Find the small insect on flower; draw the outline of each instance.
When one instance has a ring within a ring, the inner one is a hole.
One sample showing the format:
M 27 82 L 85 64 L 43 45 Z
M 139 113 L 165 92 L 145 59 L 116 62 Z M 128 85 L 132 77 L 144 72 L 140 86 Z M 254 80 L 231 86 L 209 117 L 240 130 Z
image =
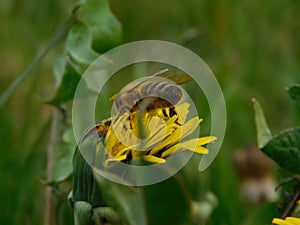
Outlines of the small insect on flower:
M 169 78 L 173 76 L 164 71 L 163 72 L 134 81 L 121 90 L 119 94 L 115 96 L 114 106 L 115 114 L 110 119 L 100 122 L 88 130 L 82 140 L 82 145 L 88 140 L 93 139 L 91 133 L 97 133 L 99 138 L 96 144 L 97 152 L 105 153 L 104 155 L 105 167 L 114 162 L 123 162 L 129 164 L 140 158 L 150 163 L 164 163 L 168 157 L 175 153 L 179 153 L 185 151 L 190 151 L 202 154 L 207 154 L 208 150 L 203 146 L 216 140 L 216 137 L 212 136 L 197 138 L 187 138 L 194 132 L 203 119 L 196 117 L 188 119 L 190 103 L 184 101 L 182 90 L 178 84 L 168 79 L 163 78 L 162 74 Z M 182 79 L 177 83 L 185 83 Z M 186 78 L 186 83 L 191 78 Z M 175 75 L 180 77 L 180 74 Z

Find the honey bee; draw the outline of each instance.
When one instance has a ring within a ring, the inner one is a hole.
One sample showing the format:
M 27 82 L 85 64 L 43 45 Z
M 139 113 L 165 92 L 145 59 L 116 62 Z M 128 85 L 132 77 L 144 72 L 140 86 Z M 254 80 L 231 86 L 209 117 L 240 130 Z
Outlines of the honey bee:
M 143 137 L 151 134 L 149 123 L 153 117 L 159 117 L 166 121 L 174 116 L 178 114 L 176 106 L 183 98 L 184 94 L 180 86 L 178 85 L 189 81 L 190 77 L 189 76 L 176 73 L 166 73 L 167 69 L 150 76 L 139 79 L 125 86 L 115 97 L 114 106 L 117 114 L 109 118 L 93 125 L 87 129 L 79 145 L 84 152 L 96 146 L 101 142 L 110 143 L 112 148 L 118 148 L 124 143 L 121 141 L 130 140 L 129 136 Z M 125 140 L 120 141 L 119 137 L 116 136 L 116 140 L 112 141 L 107 138 L 111 133 L 115 134 L 114 125 L 118 123 L 123 120 L 122 124 L 123 124 L 118 133 L 123 132 L 127 135 Z M 181 126 L 181 120 L 178 116 L 174 122 L 175 123 Z M 124 119 L 130 122 L 126 125 Z
M 164 69 L 150 76 L 142 78 L 129 84 L 122 89 L 120 93 L 113 97 L 115 99 L 114 106 L 119 113 L 121 114 L 125 112 L 133 112 L 137 111 L 139 106 L 143 101 L 147 100 L 147 104 L 146 111 L 159 108 L 163 108 L 162 112 L 168 117 L 172 117 L 176 113 L 174 107 L 182 98 L 183 94 L 181 88 L 180 90 L 179 85 L 187 82 L 191 80 L 190 76 L 184 73 L 178 72 L 169 72 L 168 69 Z M 112 122 L 112 118 L 111 118 L 101 121 L 90 127 L 86 130 L 82 140 L 83 141 L 92 136 L 96 133 L 99 138 L 101 139 L 105 138 L 108 129 Z
M 137 111 L 142 102 L 146 102 L 146 111 L 157 108 L 172 108 L 181 100 L 183 95 L 182 91 L 178 85 L 174 82 L 167 80 L 157 76 L 153 75 L 145 78 L 140 79 L 129 84 L 123 88 L 121 92 L 117 95 L 115 100 L 114 105 L 117 111 L 121 113 L 128 112 L 132 112 Z

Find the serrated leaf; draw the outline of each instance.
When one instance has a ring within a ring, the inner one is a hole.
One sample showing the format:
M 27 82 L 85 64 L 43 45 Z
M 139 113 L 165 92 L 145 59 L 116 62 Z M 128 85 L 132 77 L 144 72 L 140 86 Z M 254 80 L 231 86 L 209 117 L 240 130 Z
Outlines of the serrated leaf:
M 261 148 L 265 146 L 268 141 L 272 138 L 272 135 L 267 124 L 263 111 L 260 104 L 256 99 L 252 99 L 254 111 L 255 122 L 257 134 L 257 144 L 259 148 Z
M 103 53 L 120 44 L 121 40 L 121 35 L 122 31 L 120 22 L 116 18 L 110 11 L 109 5 L 107 0 L 86 0 L 83 4 L 78 7 L 81 13 L 80 20 L 86 23 L 89 28 L 91 29 L 93 37 L 92 44 L 92 48 L 99 53 Z
M 54 98 L 47 102 L 49 104 L 55 105 L 59 105 L 62 103 L 73 99 L 77 86 L 81 78 L 79 74 L 74 69 L 71 65 L 67 62 L 64 74 L 62 78 L 62 81 L 60 85 L 57 90 Z
M 90 30 L 86 24 L 80 21 L 75 21 L 77 22 L 74 22 L 70 31 L 67 38 L 66 45 L 67 51 L 70 56 L 77 64 L 81 64 L 85 65 L 85 69 L 82 72 L 95 60 L 99 57 L 99 54 L 94 51 L 91 47 L 92 41 L 92 34 Z
M 47 103 L 53 105 L 58 106 L 63 103 L 68 101 L 73 100 L 76 89 L 81 79 L 81 77 L 77 71 L 72 66 L 69 61 L 67 61 L 65 71 L 62 77 L 62 81 L 58 88 L 54 97 L 50 100 L 45 103 Z M 93 91 L 86 86 L 85 90 L 87 90 L 83 93 L 87 96 L 83 96 L 81 97 L 86 97 L 91 94 L 92 94 Z M 83 84 L 86 85 L 86 83 Z M 81 81 L 84 82 L 86 81 Z
M 64 58 L 59 60 L 54 66 L 54 72 L 56 79 L 56 85 L 58 88 L 55 97 L 47 103 L 58 106 L 62 103 L 73 99 L 75 91 L 82 75 L 91 63 L 100 56 L 98 52 L 104 52 L 114 47 L 121 42 L 121 25 L 111 12 L 107 0 L 87 0 L 79 2 L 75 7 L 72 14 L 76 15 L 76 19 L 73 23 L 67 37 L 65 53 Z
M 140 192 L 138 189 L 113 182 L 104 178 L 95 171 L 94 176 L 99 186 L 102 195 L 106 203 L 111 207 L 118 213 L 119 213 L 121 217 L 131 225 L 147 225 L 146 213 L 144 206 L 144 201 Z
M 293 173 L 295 173 L 300 174 L 300 128 L 295 128 L 287 130 L 286 130 L 282 132 L 277 136 L 270 140 L 262 149 L 262 151 L 275 161 L 278 165 L 287 170 Z
M 296 103 L 300 105 L 300 84 L 295 84 L 289 87 L 288 88 L 288 92 L 290 96 Z

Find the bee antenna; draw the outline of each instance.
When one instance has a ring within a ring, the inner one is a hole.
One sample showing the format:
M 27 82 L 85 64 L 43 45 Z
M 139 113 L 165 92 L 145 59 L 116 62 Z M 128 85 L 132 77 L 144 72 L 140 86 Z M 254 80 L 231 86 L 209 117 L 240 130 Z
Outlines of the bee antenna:
M 152 75 L 153 76 L 158 76 L 167 72 L 168 72 L 169 69 L 167 68 L 162 70 L 161 70 Z

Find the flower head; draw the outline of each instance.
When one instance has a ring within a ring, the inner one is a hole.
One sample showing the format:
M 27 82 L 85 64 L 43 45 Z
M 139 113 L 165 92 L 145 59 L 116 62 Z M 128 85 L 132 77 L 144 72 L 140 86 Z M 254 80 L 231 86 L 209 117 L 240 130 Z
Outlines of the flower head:
M 208 150 L 203 146 L 217 139 L 212 136 L 188 139 L 188 136 L 196 130 L 196 129 L 203 120 L 197 117 L 187 120 L 187 117 L 189 105 L 188 103 L 183 103 L 176 107 L 160 107 L 147 110 L 141 113 L 139 110 L 132 112 L 124 112 L 112 118 L 111 125 L 108 129 L 104 139 L 104 145 L 107 152 L 105 164 L 116 161 L 129 163 L 141 157 L 146 161 L 153 163 L 164 163 L 165 161 L 170 155 L 184 151 L 192 151 L 201 154 L 207 154 Z M 142 138 L 143 134 L 146 138 Z

